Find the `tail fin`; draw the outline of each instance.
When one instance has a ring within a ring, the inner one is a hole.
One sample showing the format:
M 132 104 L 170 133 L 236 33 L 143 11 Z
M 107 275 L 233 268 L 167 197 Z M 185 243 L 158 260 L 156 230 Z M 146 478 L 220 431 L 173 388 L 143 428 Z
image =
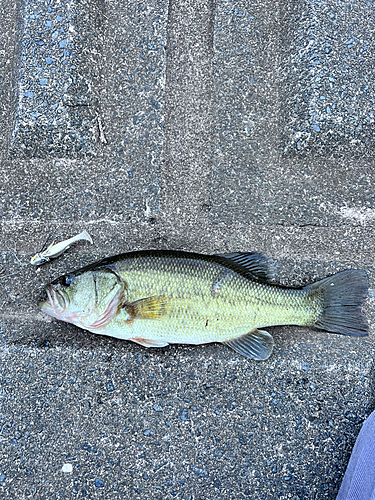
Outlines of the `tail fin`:
M 367 294 L 368 288 L 368 278 L 366 273 L 361 270 L 348 270 L 339 273 L 307 286 L 310 292 L 320 298 L 322 302 L 322 310 L 315 322 L 314 326 L 320 329 L 351 336 L 366 336 L 368 333 L 368 326 L 367 321 L 361 311 L 362 304 Z

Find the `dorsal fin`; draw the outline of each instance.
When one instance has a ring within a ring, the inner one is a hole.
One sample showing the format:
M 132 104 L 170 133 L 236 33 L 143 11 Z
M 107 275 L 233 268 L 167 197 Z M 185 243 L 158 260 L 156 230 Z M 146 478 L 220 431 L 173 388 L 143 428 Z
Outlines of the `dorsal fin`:
M 274 271 L 270 269 L 270 264 L 268 259 L 258 252 L 231 252 L 233 253 L 217 254 L 218 257 L 223 257 L 237 263 L 243 267 L 248 271 L 255 277 L 260 279 L 264 281 L 268 281 L 272 279 L 274 275 Z

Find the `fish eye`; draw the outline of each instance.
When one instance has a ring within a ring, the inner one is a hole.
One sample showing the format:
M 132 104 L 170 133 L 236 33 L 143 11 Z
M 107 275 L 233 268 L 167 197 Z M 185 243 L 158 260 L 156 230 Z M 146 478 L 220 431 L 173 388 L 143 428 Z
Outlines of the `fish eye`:
M 67 275 L 62 277 L 61 284 L 66 287 L 67 287 L 74 283 L 75 279 L 76 278 L 72 275 Z

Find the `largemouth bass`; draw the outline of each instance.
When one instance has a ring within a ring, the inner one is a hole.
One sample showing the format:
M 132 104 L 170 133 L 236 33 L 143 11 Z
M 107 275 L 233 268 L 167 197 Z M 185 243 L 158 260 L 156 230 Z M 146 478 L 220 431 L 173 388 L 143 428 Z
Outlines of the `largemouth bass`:
M 368 327 L 360 308 L 367 293 L 368 283 L 366 272 L 359 270 L 347 270 L 299 289 L 278 286 L 270 283 L 270 273 L 267 259 L 258 253 L 235 253 L 211 256 L 175 251 L 160 251 L 152 250 L 127 253 L 105 259 L 58 278 L 45 287 L 49 300 L 40 304 L 43 311 L 56 318 L 71 323 L 91 332 L 132 341 L 147 347 L 163 347 L 171 343 L 196 344 L 220 342 L 249 358 L 263 361 L 271 355 L 274 343 L 272 336 L 261 328 L 278 325 L 296 325 L 312 327 L 346 335 L 361 336 L 367 335 Z

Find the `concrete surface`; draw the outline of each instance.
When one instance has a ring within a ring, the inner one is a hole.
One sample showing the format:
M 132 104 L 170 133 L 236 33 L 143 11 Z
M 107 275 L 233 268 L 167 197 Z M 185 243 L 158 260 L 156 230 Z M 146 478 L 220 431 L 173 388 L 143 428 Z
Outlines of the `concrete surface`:
M 25 0 L 19 3 L 18 21 L 18 38 L 16 46 L 14 70 L 14 91 L 13 128 L 9 153 L 19 157 L 45 157 L 50 156 L 69 157 L 94 153 L 100 112 L 98 102 L 98 91 L 100 80 L 99 48 L 102 41 L 101 30 L 104 18 L 98 3 L 87 1 L 65 1 L 61 2 L 29 1 Z
M 2 182 L 0 186 L 1 247 L 0 276 L 0 498 L 9 499 L 223 499 L 335 499 L 356 437 L 364 419 L 374 408 L 374 325 L 375 321 L 374 246 L 373 72 L 371 55 L 375 41 L 373 2 L 335 2 L 331 0 L 295 2 L 213 0 L 93 1 L 0 1 L 0 137 Z M 169 347 L 149 350 L 128 342 L 97 336 L 44 316 L 37 308 L 45 283 L 64 272 L 109 255 L 140 248 L 171 248 L 209 253 L 258 250 L 272 258 L 280 284 L 301 285 L 347 268 L 364 268 L 370 276 L 370 292 L 364 308 L 370 323 L 370 337 L 358 339 L 295 327 L 270 328 L 276 342 L 274 354 L 267 362 L 250 362 L 221 345 Z M 58 259 L 37 269 L 28 262 L 50 234 L 62 240 L 86 228 L 95 244 L 79 243 Z M 55 44 L 66 39 L 68 49 Z

